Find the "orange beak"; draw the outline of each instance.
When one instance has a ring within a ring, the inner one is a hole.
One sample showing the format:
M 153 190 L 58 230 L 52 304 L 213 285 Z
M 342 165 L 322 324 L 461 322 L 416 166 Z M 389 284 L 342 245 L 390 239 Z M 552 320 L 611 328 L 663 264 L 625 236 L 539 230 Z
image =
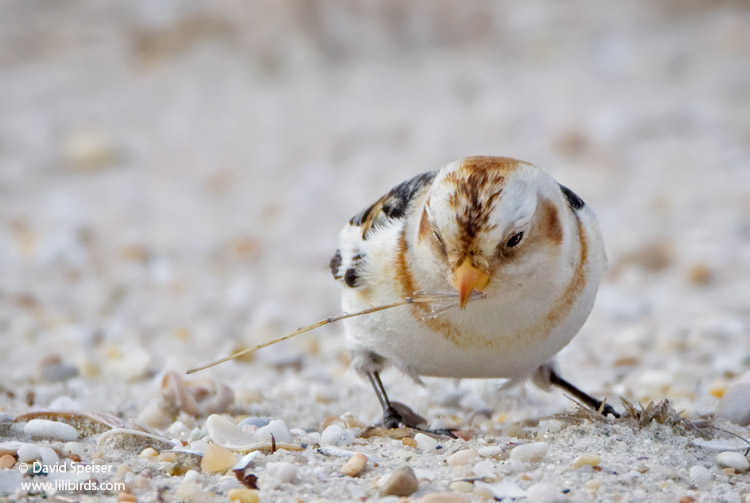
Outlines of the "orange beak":
M 469 259 L 464 259 L 460 266 L 454 270 L 453 281 L 455 287 L 458 291 L 461 309 L 464 309 L 472 292 L 476 290 L 480 292 L 485 288 L 490 278 L 489 274 L 474 267 Z

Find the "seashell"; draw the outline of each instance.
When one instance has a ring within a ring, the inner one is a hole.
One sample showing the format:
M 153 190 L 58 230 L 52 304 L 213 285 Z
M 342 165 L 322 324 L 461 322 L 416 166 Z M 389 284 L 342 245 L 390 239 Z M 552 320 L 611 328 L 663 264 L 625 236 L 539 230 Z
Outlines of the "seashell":
M 172 422 L 182 412 L 195 417 L 204 417 L 210 414 L 225 412 L 234 402 L 234 393 L 230 388 L 213 380 L 187 381 L 178 373 L 174 371 L 167 371 L 160 380 L 160 394 L 144 408 L 139 415 L 139 419 L 145 423 L 155 427 L 165 427 Z
M 24 430 L 25 433 L 33 438 L 45 438 L 64 441 L 75 441 L 78 437 L 78 431 L 72 426 L 62 422 L 46 420 L 47 419 L 32 419 L 26 423 Z
M 161 395 L 168 404 L 172 405 L 179 411 L 185 412 L 193 416 L 198 417 L 225 412 L 234 402 L 234 392 L 227 386 L 212 380 L 205 380 L 194 382 L 185 381 L 180 374 L 174 371 L 169 371 L 163 377 L 161 383 Z
M 137 454 L 143 451 L 146 447 L 151 447 L 159 452 L 171 449 L 178 446 L 167 438 L 137 430 L 121 428 L 115 428 L 101 434 L 97 442 L 97 447 L 107 447 L 115 449 L 123 450 Z
M 128 423 L 116 417 L 106 413 L 90 412 L 64 411 L 36 411 L 17 416 L 14 420 L 15 423 L 28 422 L 36 419 L 40 419 L 59 422 L 67 424 L 75 428 L 81 437 L 86 437 L 103 433 L 114 428 L 131 428 Z
M 206 428 L 212 440 L 218 445 L 234 451 L 247 452 L 262 450 L 267 450 L 272 451 L 278 449 L 294 450 L 299 451 L 304 450 L 302 445 L 289 442 L 259 441 L 255 434 L 244 431 L 232 422 L 223 416 L 216 414 L 211 414 L 206 421 Z

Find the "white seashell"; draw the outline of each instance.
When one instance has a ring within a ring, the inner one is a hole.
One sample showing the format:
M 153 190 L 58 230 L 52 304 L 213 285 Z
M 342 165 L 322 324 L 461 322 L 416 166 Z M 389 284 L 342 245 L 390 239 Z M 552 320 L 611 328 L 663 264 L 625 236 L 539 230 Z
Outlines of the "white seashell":
M 73 426 L 60 422 L 43 419 L 32 419 L 25 424 L 24 432 L 34 438 L 47 438 L 65 441 L 75 441 L 78 437 L 78 432 Z
M 231 421 L 225 417 L 217 414 L 212 414 L 207 419 L 205 425 L 207 431 L 212 440 L 217 444 L 229 449 L 240 450 L 245 446 L 256 443 L 256 441 L 253 434 L 245 431 L 240 428 Z

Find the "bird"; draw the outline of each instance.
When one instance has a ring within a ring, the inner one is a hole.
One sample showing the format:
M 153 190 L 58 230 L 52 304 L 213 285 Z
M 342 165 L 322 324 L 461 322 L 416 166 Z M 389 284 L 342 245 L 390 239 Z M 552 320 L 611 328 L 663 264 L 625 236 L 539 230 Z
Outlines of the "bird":
M 438 170 L 424 172 L 398 185 L 348 221 L 339 234 L 338 248 L 329 265 L 334 278 L 343 284 L 341 302 L 344 312 L 363 310 L 408 297 L 420 291 L 447 291 L 457 295 L 458 307 L 430 317 L 430 306 L 421 303 L 344 320 L 344 331 L 353 369 L 370 382 L 381 405 L 385 428 L 416 427 L 423 419 L 403 404 L 390 400 L 379 375 L 386 367 L 393 366 L 420 384 L 422 376 L 452 378 L 508 378 L 514 382 L 529 379 L 543 389 L 557 386 L 597 411 L 619 417 L 614 407 L 586 393 L 561 376 L 554 356 L 575 337 L 591 312 L 607 262 L 604 244 L 595 214 L 583 200 L 536 165 L 509 157 L 471 156 L 450 163 Z

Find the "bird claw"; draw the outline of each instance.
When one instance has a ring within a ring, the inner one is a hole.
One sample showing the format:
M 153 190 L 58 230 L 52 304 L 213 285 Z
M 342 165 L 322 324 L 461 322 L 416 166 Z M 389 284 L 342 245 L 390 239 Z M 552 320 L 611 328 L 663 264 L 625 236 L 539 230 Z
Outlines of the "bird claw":
M 431 430 L 420 428 L 418 424 L 424 424 L 423 418 L 412 411 L 402 404 L 398 404 L 402 408 L 406 408 L 411 414 L 404 414 L 392 406 L 384 411 L 384 424 L 385 428 L 390 429 L 407 428 L 422 433 L 447 437 L 455 439 L 457 438 L 451 429 L 443 428 Z M 412 421 L 405 418 L 408 415 L 410 419 L 417 419 Z
M 620 418 L 620 413 L 613 407 L 609 404 L 605 402 L 600 402 L 596 408 L 597 412 L 599 412 L 605 417 L 611 415 L 616 418 Z

